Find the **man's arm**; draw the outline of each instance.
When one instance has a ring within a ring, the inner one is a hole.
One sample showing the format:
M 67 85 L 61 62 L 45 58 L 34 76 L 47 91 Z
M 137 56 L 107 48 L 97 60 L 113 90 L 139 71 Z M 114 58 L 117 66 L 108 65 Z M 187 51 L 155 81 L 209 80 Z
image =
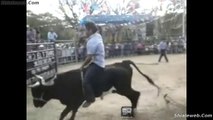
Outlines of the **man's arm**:
M 55 38 L 56 40 L 58 37 L 59 36 L 55 33 L 54 32 Z
M 87 56 L 80 69 L 82 69 L 86 66 L 92 61 L 93 57 L 93 55 L 89 54 L 91 55 L 87 55 Z

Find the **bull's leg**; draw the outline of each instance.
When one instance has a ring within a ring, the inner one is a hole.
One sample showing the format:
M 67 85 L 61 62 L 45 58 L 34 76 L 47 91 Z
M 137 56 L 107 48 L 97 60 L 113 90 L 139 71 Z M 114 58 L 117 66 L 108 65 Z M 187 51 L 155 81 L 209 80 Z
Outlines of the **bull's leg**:
M 72 110 L 72 117 L 71 115 L 70 120 L 74 120 L 75 116 L 77 112 L 77 110 Z
M 114 93 L 118 93 L 119 94 L 127 97 L 131 102 L 133 108 L 136 108 L 137 106 L 138 101 L 140 94 L 140 92 L 136 91 L 131 88 L 130 89 L 122 90 L 117 89 L 117 91 L 113 91 Z
M 66 115 L 71 111 L 71 108 L 67 106 L 63 111 L 60 116 L 60 119 L 58 120 L 63 120 Z
M 133 75 L 128 76 L 130 75 L 126 76 L 126 78 L 123 78 L 121 82 L 121 80 L 116 81 L 113 86 L 116 88 L 116 91 L 112 91 L 117 93 L 119 94 L 127 97 L 131 102 L 133 108 L 136 108 L 137 106 L 138 101 L 140 94 L 140 92 L 133 90 L 131 86 L 131 76 Z
M 126 96 L 131 102 L 133 108 L 136 108 L 137 106 L 138 101 L 140 94 L 140 92 L 136 91 L 133 90 L 131 95 L 126 95 Z

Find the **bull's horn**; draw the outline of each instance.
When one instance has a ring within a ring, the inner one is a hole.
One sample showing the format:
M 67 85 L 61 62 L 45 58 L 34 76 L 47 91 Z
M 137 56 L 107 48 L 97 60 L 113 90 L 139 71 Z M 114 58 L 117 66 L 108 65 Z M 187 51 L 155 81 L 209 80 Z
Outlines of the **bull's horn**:
M 41 80 L 41 84 L 44 86 L 50 86 L 54 85 L 54 79 L 56 78 L 56 74 L 51 80 L 48 81 L 50 82 L 45 82 L 45 80 L 42 76 L 38 75 L 34 75 Z
M 40 82 L 38 80 L 37 82 L 31 85 L 26 85 L 31 88 L 32 88 L 36 87 L 40 85 Z
M 35 75 L 35 77 L 39 79 L 40 81 L 41 79 L 41 84 L 44 85 L 45 83 L 45 81 L 43 77 L 39 75 Z

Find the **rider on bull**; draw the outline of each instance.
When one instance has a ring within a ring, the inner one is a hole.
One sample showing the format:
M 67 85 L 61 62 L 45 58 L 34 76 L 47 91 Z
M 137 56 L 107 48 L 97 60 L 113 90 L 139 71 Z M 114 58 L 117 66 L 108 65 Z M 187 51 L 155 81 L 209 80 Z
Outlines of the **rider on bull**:
M 105 62 L 105 53 L 103 41 L 102 37 L 98 32 L 98 30 L 96 26 L 93 22 L 87 22 L 85 25 L 86 30 L 86 34 L 88 38 L 87 41 L 86 48 L 87 52 L 87 56 L 85 60 L 80 69 L 83 70 L 85 66 L 88 66 L 86 72 L 84 73 L 83 86 L 84 94 L 86 101 L 83 105 L 83 107 L 87 107 L 91 105 L 91 103 L 95 102 L 95 98 L 94 91 L 92 87 L 91 83 L 98 78 L 104 72 Z

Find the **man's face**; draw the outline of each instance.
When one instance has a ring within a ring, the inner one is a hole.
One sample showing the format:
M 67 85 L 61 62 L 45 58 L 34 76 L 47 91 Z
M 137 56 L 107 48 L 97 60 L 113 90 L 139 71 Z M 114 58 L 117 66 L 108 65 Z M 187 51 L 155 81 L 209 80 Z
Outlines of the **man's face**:
M 86 29 L 86 35 L 88 38 L 91 34 L 92 36 L 92 30 L 90 29 Z

